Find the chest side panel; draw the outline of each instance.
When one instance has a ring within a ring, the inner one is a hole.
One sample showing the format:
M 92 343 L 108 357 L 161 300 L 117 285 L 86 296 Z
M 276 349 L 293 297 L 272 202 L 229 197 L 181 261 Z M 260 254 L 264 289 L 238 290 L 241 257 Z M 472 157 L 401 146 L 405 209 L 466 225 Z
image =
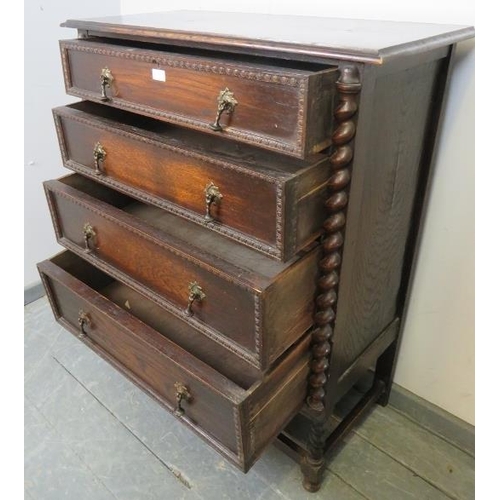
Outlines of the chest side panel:
M 405 249 L 408 238 L 426 134 L 431 114 L 433 93 L 443 60 L 438 60 L 396 73 L 383 76 L 376 80 L 373 92 L 373 107 L 367 121 L 363 120 L 363 108 L 361 107 L 354 161 L 337 315 L 334 337 L 334 364 L 339 376 L 349 367 L 364 350 L 393 319 L 397 313 L 398 294 L 402 277 Z M 362 134 L 363 142 L 358 141 Z

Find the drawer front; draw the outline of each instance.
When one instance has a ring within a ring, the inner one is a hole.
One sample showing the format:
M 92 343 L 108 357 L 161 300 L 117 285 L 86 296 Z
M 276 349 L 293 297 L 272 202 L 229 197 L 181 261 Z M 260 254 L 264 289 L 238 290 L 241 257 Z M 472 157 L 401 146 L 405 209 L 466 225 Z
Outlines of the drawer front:
M 160 142 L 116 127 L 104 126 L 96 119 L 77 117 L 65 108 L 54 111 L 65 164 L 104 183 L 159 206 L 193 221 L 204 225 L 264 252 L 275 255 L 282 246 L 283 204 L 283 185 L 280 179 L 244 169 Z M 95 166 L 94 152 L 97 144 L 102 146 L 104 158 Z M 210 185 L 216 186 L 216 190 L 210 191 Z
M 67 93 L 96 101 L 103 101 L 102 71 L 110 69 L 104 89 L 106 104 L 203 131 L 302 158 L 311 153 L 320 151 L 331 144 L 332 93 L 336 71 L 332 69 L 315 72 L 271 67 L 155 51 L 139 48 L 117 46 L 89 41 L 61 41 L 62 59 Z M 232 108 L 229 99 L 217 101 L 226 88 L 233 94 Z M 215 120 L 220 104 L 222 111 L 219 120 Z M 216 131 L 213 126 L 216 122 L 221 125 Z
M 245 472 L 263 450 L 276 436 L 301 407 L 305 396 L 308 365 L 308 338 L 301 341 L 279 366 L 262 380 L 256 382 L 248 389 L 243 389 L 145 324 L 51 261 L 46 261 L 38 265 L 40 273 L 57 320 L 176 415 L 180 419 Z M 276 409 L 276 401 L 281 405 Z
M 322 246 L 313 244 L 308 252 L 285 263 L 276 262 L 208 230 L 153 206 L 144 204 L 82 176 L 74 174 L 64 178 L 44 183 L 58 242 L 97 267 L 151 300 L 263 372 L 309 329 L 313 322 L 315 285 Z
M 107 272 L 112 273 L 121 281 L 130 283 L 133 288 L 144 288 L 150 291 L 152 300 L 158 300 L 158 296 L 164 298 L 160 305 L 169 308 L 189 320 L 194 322 L 210 336 L 220 332 L 247 351 L 256 351 L 255 329 L 256 303 L 253 293 L 248 289 L 229 277 L 168 246 L 159 238 L 155 238 L 153 229 L 147 232 L 144 227 L 136 224 L 133 217 L 125 213 L 117 213 L 109 206 L 81 193 L 74 195 L 64 192 L 64 185 L 59 189 L 57 185 L 47 188 L 47 194 L 52 213 L 58 239 L 66 247 L 82 256 Z M 205 296 L 202 300 L 194 299 L 188 312 L 189 294 L 189 285 L 197 282 Z M 91 227 L 94 234 L 85 243 L 84 226 Z M 246 356 L 243 350 L 240 355 Z

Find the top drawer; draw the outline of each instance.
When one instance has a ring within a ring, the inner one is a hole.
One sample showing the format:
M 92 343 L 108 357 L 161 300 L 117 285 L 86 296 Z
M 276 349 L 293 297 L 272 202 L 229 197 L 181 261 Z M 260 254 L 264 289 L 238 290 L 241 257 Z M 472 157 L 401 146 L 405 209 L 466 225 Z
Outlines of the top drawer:
M 273 67 L 246 61 L 251 58 L 234 55 L 230 61 L 220 58 L 179 54 L 130 46 L 113 45 L 97 41 L 76 40 L 60 42 L 66 89 L 68 94 L 106 104 L 231 139 L 301 158 L 324 149 L 331 145 L 334 85 L 337 69 L 315 64 L 280 62 L 273 61 Z

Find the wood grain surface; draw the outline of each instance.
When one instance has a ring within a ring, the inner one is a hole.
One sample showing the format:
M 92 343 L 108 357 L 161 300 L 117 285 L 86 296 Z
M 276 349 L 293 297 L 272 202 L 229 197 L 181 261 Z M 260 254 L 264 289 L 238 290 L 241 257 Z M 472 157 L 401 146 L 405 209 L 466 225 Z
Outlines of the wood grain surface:
M 175 415 L 207 440 L 245 472 L 264 449 L 277 435 L 298 410 L 305 395 L 309 337 L 302 339 L 281 362 L 277 368 L 250 386 L 241 387 L 139 319 L 125 306 L 120 307 L 109 299 L 118 296 L 106 286 L 105 296 L 92 287 L 93 282 L 85 272 L 89 265 L 77 257 L 67 252 L 39 264 L 39 269 L 57 320 L 133 380 L 175 413 L 178 403 L 176 399 L 176 383 L 182 383 L 190 395 L 180 403 L 184 413 Z M 96 276 L 97 287 L 112 280 L 95 271 L 90 272 Z M 89 284 L 84 283 L 68 271 L 80 268 L 77 274 L 84 274 Z M 82 327 L 77 320 L 84 312 L 88 319 Z M 169 321 L 164 315 L 162 321 Z
M 349 367 L 378 333 L 390 323 L 396 314 L 398 303 L 398 292 L 403 270 L 403 264 L 421 162 L 423 147 L 432 101 L 432 96 L 439 68 L 439 60 L 401 72 L 381 77 L 376 81 L 371 102 L 370 119 L 365 123 L 361 115 L 357 128 L 368 127 L 369 131 L 363 144 L 356 143 L 342 272 L 337 311 L 334 362 L 339 375 Z
M 416 472 L 430 476 L 435 488 L 413 473 L 410 454 L 403 458 L 405 474 L 390 456 L 391 439 L 367 447 L 356 434 L 340 460 L 329 466 L 325 460 L 375 403 L 387 404 L 406 307 L 427 176 L 454 43 L 474 36 L 472 27 L 280 16 L 180 12 L 66 22 L 62 25 L 78 29 L 78 39 L 60 42 L 66 93 L 90 101 L 53 110 L 64 165 L 78 173 L 44 184 L 58 242 L 70 250 L 39 266 L 57 320 L 170 411 L 176 410 L 183 422 L 245 472 L 281 430 L 289 453 L 301 461 L 304 488 L 317 492 L 326 467 L 368 498 L 372 483 L 382 498 L 460 498 L 464 495 L 434 462 Z M 365 373 L 375 367 L 372 386 L 334 430 L 331 419 L 336 404 Z M 204 221 L 207 202 L 203 192 L 210 181 L 222 191 L 223 199 L 209 209 L 214 221 Z M 237 101 L 230 113 L 220 107 L 220 129 L 214 128 L 219 97 L 227 87 Z M 378 462 L 389 472 L 387 482 L 360 470 L 360 452 L 371 471 Z M 401 440 L 403 424 L 395 417 L 385 427 Z M 194 282 L 204 289 L 202 299 L 188 296 Z M 419 450 L 419 432 L 413 432 L 407 449 Z M 101 71 L 108 71 L 108 85 L 101 84 Z M 98 143 L 102 157 L 95 162 Z
M 320 230 L 317 214 L 325 193 L 324 183 L 327 160 L 326 155 L 314 155 L 305 161 L 290 159 L 250 147 L 243 146 L 145 118 L 139 120 L 136 115 L 88 102 L 83 102 L 70 106 L 53 109 L 63 161 L 67 167 L 106 185 L 202 225 L 285 262 L 317 237 Z M 211 223 L 206 220 L 206 188 L 211 182 L 217 186 L 222 196 L 221 201 L 210 206 Z M 97 144 L 101 144 L 106 156 L 96 167 L 93 151 Z

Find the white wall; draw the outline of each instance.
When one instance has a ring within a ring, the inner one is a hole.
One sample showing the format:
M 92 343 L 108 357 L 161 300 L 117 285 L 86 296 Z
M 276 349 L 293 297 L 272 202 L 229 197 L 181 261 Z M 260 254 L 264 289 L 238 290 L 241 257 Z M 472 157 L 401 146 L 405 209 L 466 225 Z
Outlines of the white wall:
M 438 148 L 436 175 L 424 235 L 395 382 L 470 423 L 474 423 L 474 147 L 474 41 L 460 45 L 458 58 L 454 69 L 442 136 Z M 72 31 L 56 28 L 59 22 L 69 17 L 94 17 L 117 13 L 116 1 L 106 3 L 88 0 L 74 5 L 60 0 L 51 8 L 30 2 L 26 6 L 26 82 L 35 82 L 26 89 L 26 284 L 37 279 L 33 264 L 57 251 L 41 187 L 41 181 L 63 174 L 49 108 L 70 101 L 64 94 L 56 41 L 59 37 L 73 37 Z M 183 9 L 293 14 L 458 24 L 474 24 L 474 1 L 422 0 L 411 4 L 393 0 L 352 0 L 346 3 L 309 0 L 299 2 L 263 0 L 231 2 L 227 0 L 171 0 L 167 4 L 160 0 L 121 0 L 121 14 Z
M 475 342 L 474 333 L 474 154 L 474 62 L 473 43 L 466 42 L 459 48 L 452 78 L 449 99 L 445 112 L 442 135 L 437 152 L 437 163 L 430 203 L 411 300 L 396 377 L 396 382 L 470 423 L 474 424 L 474 379 Z
M 457 61 L 455 65 L 441 140 L 438 145 L 436 173 L 417 271 L 395 379 L 398 384 L 468 422 L 474 424 L 474 41 L 460 44 Z M 122 14 L 182 9 L 251 12 L 406 21 L 474 25 L 474 2 L 451 0 L 421 0 L 412 3 L 393 0 L 351 0 L 347 2 L 333 2 L 313 0 L 289 1 L 256 0 L 235 2 L 228 0 L 170 0 L 167 7 L 161 0 L 121 0 Z
M 62 167 L 58 144 L 51 113 L 51 108 L 79 100 L 65 94 L 59 53 L 58 40 L 76 37 L 76 30 L 58 27 L 68 18 L 84 18 L 120 14 L 120 0 L 109 0 L 105 2 L 97 0 L 87 0 L 80 2 L 60 0 L 25 0 L 25 148 L 24 157 L 25 181 L 24 185 L 25 229 L 25 286 L 40 280 L 35 265 L 62 249 L 56 242 L 42 186 L 43 181 L 59 177 L 70 172 Z

